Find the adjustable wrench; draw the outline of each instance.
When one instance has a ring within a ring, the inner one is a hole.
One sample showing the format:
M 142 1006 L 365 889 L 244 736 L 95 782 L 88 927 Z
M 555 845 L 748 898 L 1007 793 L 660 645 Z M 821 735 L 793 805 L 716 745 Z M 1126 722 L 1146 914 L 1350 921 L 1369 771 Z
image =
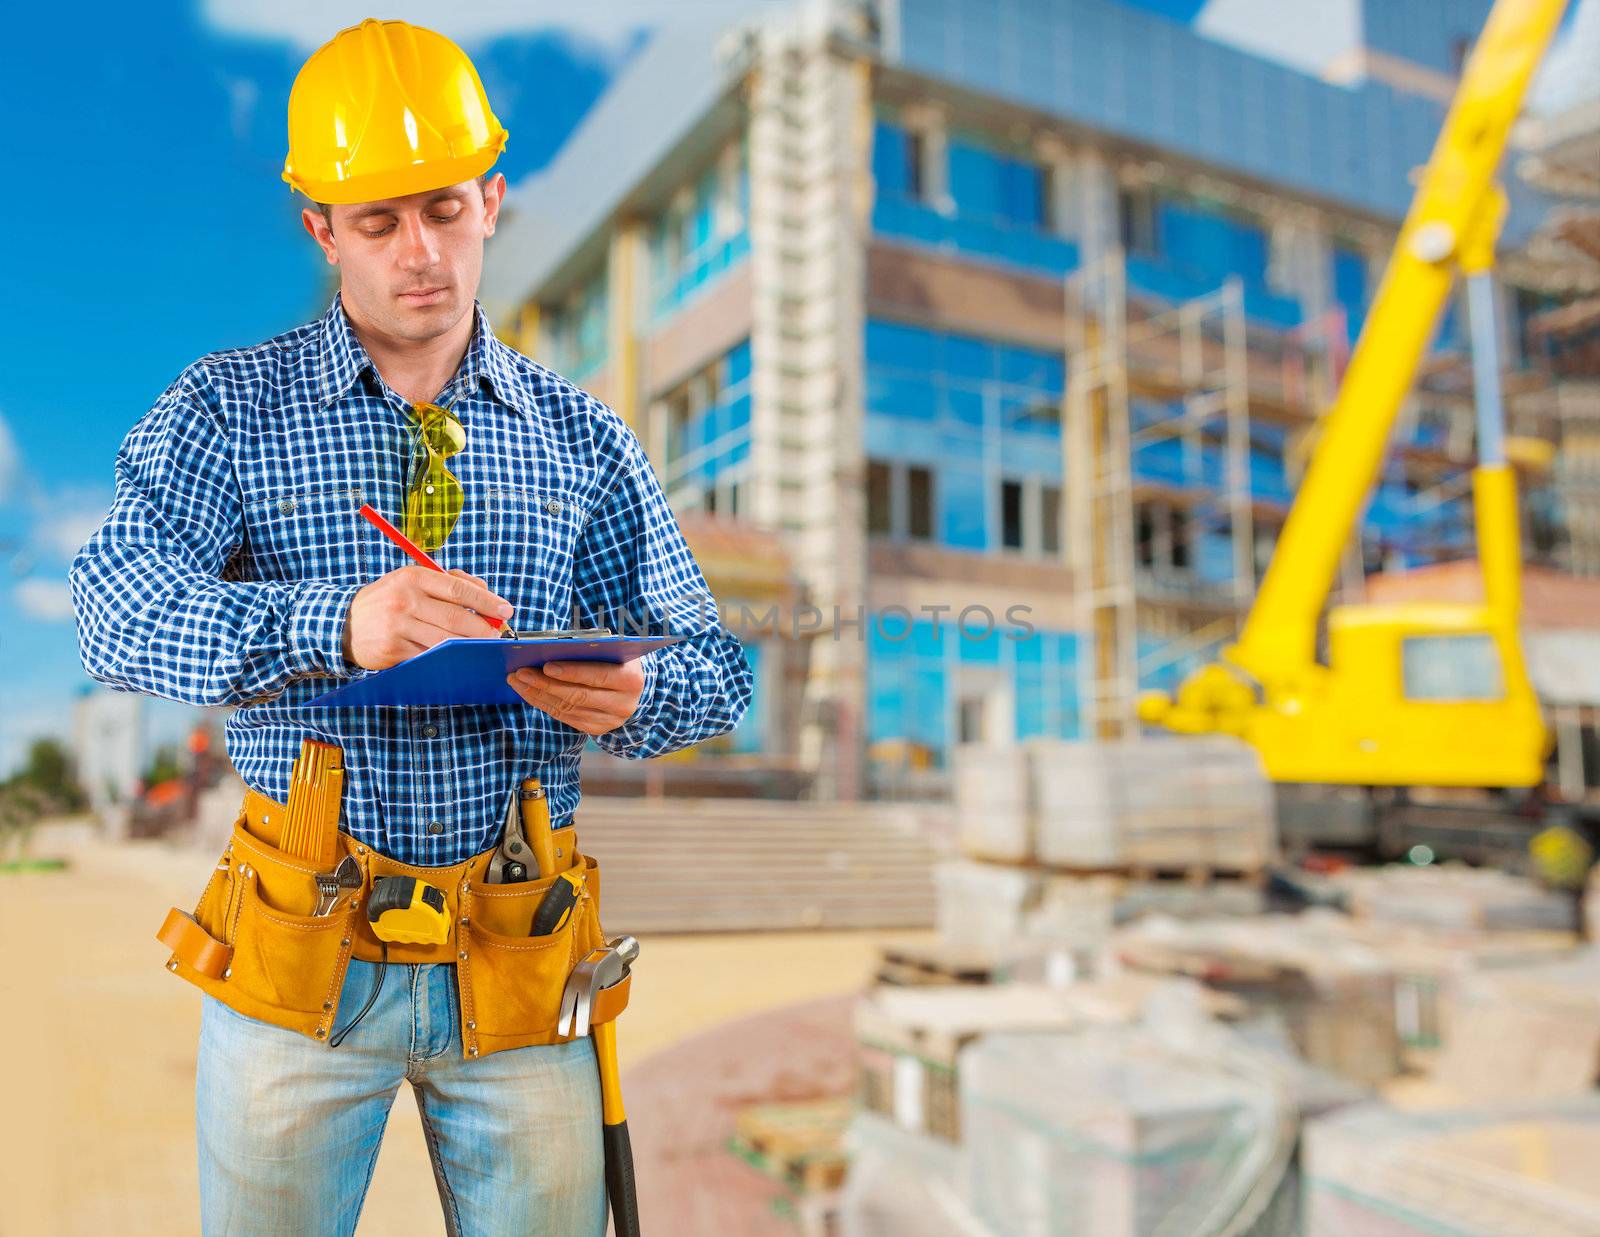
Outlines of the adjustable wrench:
M 343 890 L 358 889 L 363 885 L 363 874 L 359 861 L 347 854 L 332 873 L 316 873 L 314 878 L 320 895 L 319 904 L 315 912 L 316 917 L 326 916 L 332 912 Z

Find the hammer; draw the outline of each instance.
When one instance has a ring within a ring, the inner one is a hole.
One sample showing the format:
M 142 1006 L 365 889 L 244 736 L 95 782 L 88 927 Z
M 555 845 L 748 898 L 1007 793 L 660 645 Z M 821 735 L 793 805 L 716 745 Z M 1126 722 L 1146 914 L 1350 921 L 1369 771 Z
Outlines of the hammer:
M 596 948 L 577 964 L 564 990 L 557 1030 L 561 1035 L 575 1037 L 588 1033 L 593 1035 L 601 1082 L 606 1186 L 617 1237 L 639 1237 L 640 1232 L 632 1153 L 620 1088 L 614 1020 L 590 1025 L 595 994 L 622 981 L 641 951 L 637 939 L 626 935 L 613 938 L 604 948 Z

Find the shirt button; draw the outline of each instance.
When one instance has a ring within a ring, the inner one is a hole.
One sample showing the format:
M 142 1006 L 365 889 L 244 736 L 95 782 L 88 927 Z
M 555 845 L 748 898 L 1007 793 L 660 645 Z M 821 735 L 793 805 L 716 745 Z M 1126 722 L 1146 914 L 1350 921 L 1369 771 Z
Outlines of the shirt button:
M 296 503 L 293 498 L 285 498 L 279 501 L 278 507 L 281 513 L 285 515 L 292 513 L 295 509 Z
M 441 822 L 433 821 L 428 823 L 426 830 L 428 834 L 436 836 L 441 835 L 444 831 L 444 826 Z
M 562 505 L 561 501 L 555 498 L 548 498 L 544 505 L 544 509 L 551 515 L 559 514 L 562 509 Z
M 424 738 L 433 738 L 437 736 L 439 732 L 436 725 L 430 723 L 423 726 L 421 732 Z

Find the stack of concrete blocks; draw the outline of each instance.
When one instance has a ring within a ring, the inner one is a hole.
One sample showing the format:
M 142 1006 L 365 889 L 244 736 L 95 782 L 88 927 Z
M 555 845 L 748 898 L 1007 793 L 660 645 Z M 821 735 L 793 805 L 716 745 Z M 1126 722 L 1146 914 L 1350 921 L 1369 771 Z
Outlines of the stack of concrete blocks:
M 1031 747 L 1030 796 L 1038 858 L 1048 866 L 1078 869 L 1147 869 L 1166 871 L 1256 872 L 1276 859 L 1274 796 L 1255 751 L 1241 742 L 1227 738 L 1163 737 L 1115 741 L 1039 743 Z
M 1142 1237 L 1155 1233 L 1222 1232 L 1255 1192 L 1281 1178 L 1294 1128 L 1292 1105 L 1278 1089 L 1196 1055 L 1181 1053 L 1144 1030 L 1096 1028 L 1069 1035 L 1014 1033 L 986 1036 L 963 1053 L 961 1100 L 966 1122 L 964 1180 L 972 1208 L 994 1233 L 1040 1235 L 1094 1234 L 1098 1237 Z
M 1561 1101 L 1514 1100 L 1497 1107 L 1406 1112 L 1381 1104 L 1355 1106 L 1308 1123 L 1302 1139 L 1306 1184 L 1304 1215 L 1306 1237 L 1349 1237 L 1352 1233 L 1382 1237 L 1505 1237 L 1511 1233 L 1542 1237 L 1591 1237 L 1600 1231 L 1600 1193 L 1595 1190 L 1595 1165 L 1600 1162 L 1600 1096 L 1590 1094 Z
M 1338 877 L 1351 915 L 1356 919 L 1391 924 L 1410 924 L 1439 929 L 1493 932 L 1522 931 L 1571 931 L 1577 927 L 1571 896 L 1542 886 L 1532 880 L 1500 871 L 1453 864 L 1442 866 L 1393 865 L 1378 869 L 1352 869 Z
M 1293 1209 L 1272 1206 L 1289 1173 L 1299 1096 L 1273 1067 L 1239 1069 L 1239 1058 L 1155 1029 L 1161 1019 L 1091 1026 L 1071 1009 L 1072 990 L 1001 985 L 984 988 L 881 990 L 865 1002 L 857 1023 L 864 1051 L 863 1102 L 846 1141 L 854 1158 L 837 1213 L 841 1237 L 918 1234 L 1008 1237 L 1012 1234 L 1139 1234 L 1217 1231 L 1244 1210 L 1279 1217 L 1269 1225 L 1249 1230 L 1259 1237 L 1293 1233 Z
M 1398 1075 L 1403 1064 L 1395 1018 L 1394 973 L 1381 954 L 1354 941 L 1341 940 L 1292 916 L 1271 916 L 1248 920 L 1218 919 L 1182 922 L 1156 918 L 1117 932 L 1113 950 L 1123 965 L 1151 973 L 1194 977 L 1216 991 L 1236 997 L 1244 1006 L 1246 1019 L 1270 1021 L 1284 1026 L 1300 1055 L 1311 1064 L 1358 1083 L 1371 1086 Z
M 1064 870 L 1256 871 L 1276 859 L 1273 789 L 1251 747 L 1233 739 L 1164 737 L 1117 741 L 1030 740 L 1007 747 L 965 746 L 957 750 L 955 781 L 962 851 L 976 860 L 1010 864 L 1034 863 Z
M 986 1034 L 1011 1030 L 1068 1030 L 1079 1022 L 1064 991 L 1040 985 L 1012 983 L 996 985 L 965 985 L 907 988 L 880 987 L 861 998 L 855 1009 L 855 1029 L 861 1055 L 860 1107 L 891 1121 L 909 1133 L 953 1143 L 960 1142 L 962 1125 L 958 1082 L 960 1050 Z
M 1578 940 L 1572 932 L 1446 928 L 1352 918 L 1334 911 L 1320 910 L 1301 915 L 1301 925 L 1308 934 L 1325 933 L 1339 945 L 1350 941 L 1374 952 L 1392 969 L 1394 977 L 1396 1030 L 1405 1047 L 1426 1053 L 1437 1049 L 1448 1040 L 1464 988 L 1475 976 L 1537 966 L 1572 955 Z
M 1124 743 L 1029 740 L 1004 747 L 964 746 L 955 752 L 954 787 L 961 858 L 947 862 L 936 872 L 938 928 L 952 951 L 987 953 L 1015 973 L 1052 982 L 1069 982 L 1097 968 L 1111 923 L 1156 909 L 1176 914 L 1253 914 L 1263 909 L 1260 885 L 1209 874 L 1255 872 L 1276 857 L 1272 791 L 1251 748 L 1231 740 L 1157 738 Z M 1178 872 L 1207 874 L 1202 882 L 1154 878 Z
M 1007 976 L 1065 984 L 1098 970 L 1112 924 L 1113 891 L 1102 881 L 1067 878 L 1036 869 L 954 859 L 935 868 L 936 923 L 943 941 L 953 950 L 990 959 Z
M 1600 946 L 1591 946 L 1565 959 L 1534 967 L 1488 971 L 1471 976 L 1462 987 L 1452 1028 L 1433 1070 L 1433 1080 L 1450 1093 L 1468 1103 L 1497 1103 L 1542 1098 L 1555 1100 L 1592 1093 L 1600 1083 Z
M 846 1140 L 852 1163 L 840 1201 L 838 1231 L 848 1237 L 889 1237 L 912 1233 L 934 1237 L 984 1237 L 992 1232 L 970 1211 L 965 1182 L 959 1076 L 963 1051 L 983 1035 L 1013 1029 L 1066 1031 L 1077 1023 L 1061 989 L 1019 983 L 896 988 L 881 985 L 859 1000 L 854 1016 L 861 1063 L 858 1111 Z
M 963 1191 L 963 1150 L 958 1144 L 910 1132 L 892 1120 L 870 1110 L 857 1112 L 844 1141 L 852 1163 L 840 1195 L 833 1231 L 843 1237 L 1000 1237 L 975 1217 Z

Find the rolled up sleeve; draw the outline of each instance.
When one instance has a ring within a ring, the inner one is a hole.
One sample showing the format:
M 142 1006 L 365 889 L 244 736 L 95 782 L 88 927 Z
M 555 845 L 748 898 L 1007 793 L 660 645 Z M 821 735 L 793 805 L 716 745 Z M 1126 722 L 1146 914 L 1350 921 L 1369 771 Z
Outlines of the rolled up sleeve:
M 240 494 L 221 417 L 204 386 L 204 375 L 191 366 L 129 431 L 116 456 L 114 500 L 106 518 L 76 554 L 68 575 L 81 660 L 90 677 L 109 687 L 199 706 L 220 706 L 273 698 L 297 677 L 356 677 L 366 672 L 344 660 L 341 644 L 350 602 L 360 585 L 336 585 L 326 581 L 254 582 L 223 578 L 244 537 Z

